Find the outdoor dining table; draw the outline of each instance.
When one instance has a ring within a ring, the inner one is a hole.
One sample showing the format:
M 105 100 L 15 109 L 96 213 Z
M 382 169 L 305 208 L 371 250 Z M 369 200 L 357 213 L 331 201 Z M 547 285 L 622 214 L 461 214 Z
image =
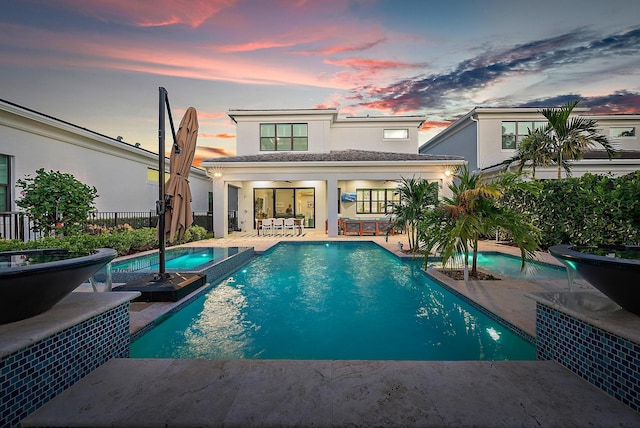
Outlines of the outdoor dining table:
M 294 221 L 296 229 L 298 233 L 296 234 L 300 235 L 302 234 L 303 226 L 303 219 L 299 218 L 294 218 Z M 261 227 L 263 219 L 256 219 L 256 226 L 257 234 L 260 235 Z

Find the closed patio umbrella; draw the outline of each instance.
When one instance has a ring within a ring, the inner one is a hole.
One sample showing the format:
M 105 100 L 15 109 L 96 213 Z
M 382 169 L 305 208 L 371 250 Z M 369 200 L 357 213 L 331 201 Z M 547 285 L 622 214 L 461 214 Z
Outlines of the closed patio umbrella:
M 193 223 L 191 204 L 192 198 L 188 178 L 195 152 L 198 129 L 197 114 L 195 108 L 189 107 L 183 117 L 176 135 L 176 142 L 173 146 L 170 156 L 170 176 L 166 184 L 165 194 L 170 196 L 170 207 L 165 214 L 165 229 L 169 242 L 173 242 L 176 236 L 181 240 L 187 228 Z

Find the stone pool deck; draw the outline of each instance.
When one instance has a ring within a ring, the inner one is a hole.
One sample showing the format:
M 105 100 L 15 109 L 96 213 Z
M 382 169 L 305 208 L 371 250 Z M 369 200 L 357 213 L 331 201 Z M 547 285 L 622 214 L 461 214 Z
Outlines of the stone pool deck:
M 640 427 L 640 414 L 612 398 L 553 361 L 491 362 L 465 361 L 321 361 L 187 360 L 113 359 L 24 420 L 23 427 L 46 426 L 182 427 L 195 426 L 316 426 L 525 427 Z M 443 276 L 438 279 L 454 290 L 490 310 L 530 335 L 535 336 L 535 302 L 528 293 L 568 291 L 567 281 L 471 281 L 466 284 Z M 253 246 L 257 252 L 266 250 L 281 239 L 326 240 L 326 234 L 312 232 L 301 238 L 242 237 L 237 235 L 194 245 L 235 246 Z M 158 303 L 134 303 L 131 307 L 131 328 L 132 332 L 169 310 L 176 304 Z M 342 237 L 337 239 L 375 241 L 397 254 L 399 240 L 407 247 L 406 236 L 388 237 Z M 483 242 L 481 250 L 496 250 L 517 254 L 517 249 Z M 573 289 L 598 293 L 585 283 L 578 280 Z M 542 253 L 539 259 L 555 263 L 551 256 Z

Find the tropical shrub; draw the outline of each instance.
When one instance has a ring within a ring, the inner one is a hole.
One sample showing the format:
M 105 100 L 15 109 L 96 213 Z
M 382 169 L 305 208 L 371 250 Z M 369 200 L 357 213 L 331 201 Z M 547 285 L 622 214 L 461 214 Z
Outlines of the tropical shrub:
M 412 177 L 399 180 L 396 192 L 400 198 L 398 203 L 394 202 L 389 205 L 390 213 L 393 220 L 393 227 L 406 230 L 408 238 L 408 243 L 411 251 L 416 251 L 419 247 L 418 224 L 424 219 L 428 209 L 438 203 L 438 183 Z
M 0 251 L 7 251 L 29 249 L 54 248 L 63 248 L 72 251 L 86 254 L 91 250 L 98 248 L 113 248 L 121 256 L 158 248 L 159 244 L 157 240 L 155 228 L 146 228 L 142 229 L 134 229 L 108 230 L 99 235 L 83 234 L 56 237 L 48 236 L 37 240 L 25 242 L 17 240 L 0 240 Z M 206 237 L 206 229 L 199 226 L 191 226 L 185 233 L 184 239 L 176 243 L 185 243 L 200 240 Z
M 42 168 L 37 170 L 35 176 L 26 175 L 24 179 L 16 179 L 16 185 L 23 189 L 21 193 L 22 198 L 16 201 L 16 205 L 28 212 L 34 224 L 35 231 L 48 235 L 54 232 L 65 235 L 79 234 L 87 220 L 88 213 L 94 209 L 94 200 L 98 196 L 96 188 L 85 184 L 75 179 L 73 175 L 56 171 L 46 171 Z
M 526 195 L 516 190 L 509 191 L 503 202 L 525 216 L 529 217 L 541 230 L 541 247 L 546 248 L 558 244 L 590 245 L 605 244 L 640 244 L 640 170 L 625 176 L 616 178 L 603 175 L 586 174 L 578 178 L 572 177 L 559 180 L 546 180 L 541 182 L 541 192 L 536 196 Z
M 429 252 L 434 248 L 442 257 L 443 265 L 451 259 L 462 256 L 464 265 L 464 278 L 477 275 L 477 256 L 479 239 L 498 226 L 510 232 L 513 240 L 520 250 L 523 268 L 526 261 L 534 259 L 534 252 L 538 249 L 539 231 L 527 218 L 521 215 L 508 206 L 500 202 L 506 189 L 517 188 L 533 194 L 537 191 L 537 182 L 523 182 L 517 174 L 503 174 L 493 181 L 484 181 L 481 174 L 470 173 L 466 165 L 457 171 L 453 181 L 449 186 L 452 196 L 443 198 L 439 203 L 424 219 L 420 224 L 420 236 L 427 243 L 428 251 L 425 258 L 426 265 Z M 469 274 L 469 255 L 472 255 L 472 266 Z

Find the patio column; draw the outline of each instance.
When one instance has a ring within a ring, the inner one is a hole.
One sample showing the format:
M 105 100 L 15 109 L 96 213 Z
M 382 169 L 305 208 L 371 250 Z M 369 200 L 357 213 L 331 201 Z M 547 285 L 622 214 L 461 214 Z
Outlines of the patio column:
M 228 220 L 227 205 L 228 207 L 227 194 L 227 185 L 223 179 L 213 179 L 213 221 L 214 237 L 219 238 L 226 237 L 228 234 L 227 224 Z
M 328 237 L 338 237 L 338 224 L 337 220 L 338 210 L 338 179 L 334 176 L 329 176 L 326 182 L 327 188 L 327 208 L 328 230 Z

